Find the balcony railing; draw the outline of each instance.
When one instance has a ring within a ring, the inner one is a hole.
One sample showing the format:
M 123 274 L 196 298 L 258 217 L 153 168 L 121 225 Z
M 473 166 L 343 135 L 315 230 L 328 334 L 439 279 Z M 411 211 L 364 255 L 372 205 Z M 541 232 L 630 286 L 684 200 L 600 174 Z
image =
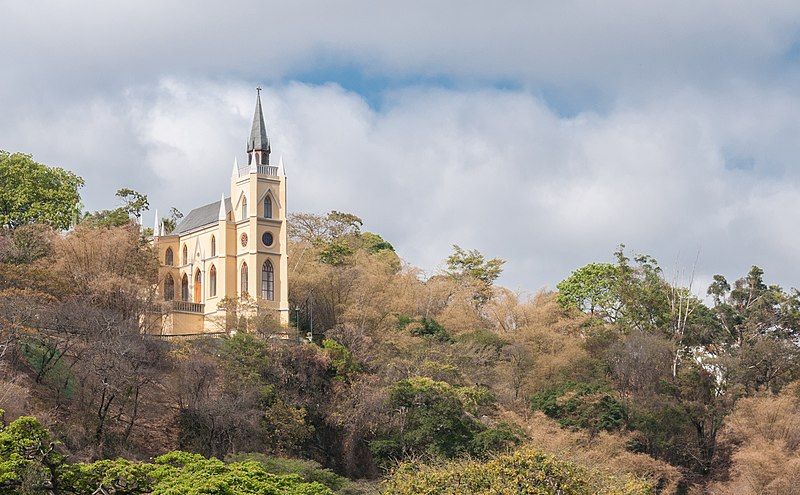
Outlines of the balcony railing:
M 273 176 L 277 176 L 278 174 L 278 167 L 276 166 L 264 165 L 258 165 L 258 174 L 262 175 Z
M 200 303 L 196 303 L 187 301 L 179 301 L 175 300 L 177 301 L 172 301 L 172 305 L 171 309 L 174 311 L 182 312 L 204 314 L 204 304 Z

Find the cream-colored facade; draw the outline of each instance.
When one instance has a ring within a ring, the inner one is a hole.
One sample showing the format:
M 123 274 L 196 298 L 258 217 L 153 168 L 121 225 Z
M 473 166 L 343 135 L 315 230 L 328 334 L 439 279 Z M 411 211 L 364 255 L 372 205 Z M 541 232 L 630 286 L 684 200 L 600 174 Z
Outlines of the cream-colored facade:
M 273 311 L 277 320 L 286 326 L 289 317 L 286 206 L 286 180 L 282 158 L 277 165 L 270 165 L 270 145 L 266 133 L 259 94 L 257 98 L 253 126 L 247 148 L 247 165 L 241 168 L 235 160 L 230 182 L 229 197 L 223 193 L 220 201 L 196 208 L 186 215 L 172 233 L 163 236 L 163 224 L 155 227 L 154 246 L 162 266 L 159 293 L 166 309 L 158 330 L 163 335 L 191 335 L 227 332 L 230 326 L 230 319 L 220 304 L 223 299 L 257 301 L 259 308 Z

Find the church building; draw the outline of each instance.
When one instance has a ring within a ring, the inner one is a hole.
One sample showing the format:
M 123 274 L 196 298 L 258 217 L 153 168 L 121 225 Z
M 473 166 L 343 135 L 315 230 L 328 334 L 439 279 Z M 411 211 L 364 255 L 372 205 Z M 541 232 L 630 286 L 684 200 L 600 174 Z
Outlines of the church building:
M 230 190 L 222 193 L 220 200 L 192 209 L 171 233 L 166 234 L 157 214 L 153 244 L 161 263 L 159 293 L 167 308 L 156 331 L 167 336 L 225 332 L 230 323 L 225 310 L 220 304 L 222 300 L 256 301 L 260 310 L 273 311 L 277 321 L 286 325 L 289 317 L 287 269 L 286 181 L 282 157 L 275 166 L 270 161 L 271 148 L 265 125 L 259 87 L 250 135 L 247 141 L 247 165 L 241 168 L 235 158 L 230 180 Z

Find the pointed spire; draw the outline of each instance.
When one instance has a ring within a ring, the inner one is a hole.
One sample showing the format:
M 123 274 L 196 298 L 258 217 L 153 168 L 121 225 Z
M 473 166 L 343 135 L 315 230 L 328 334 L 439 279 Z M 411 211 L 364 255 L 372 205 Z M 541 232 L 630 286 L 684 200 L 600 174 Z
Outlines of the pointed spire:
M 218 220 L 223 221 L 227 219 L 227 214 L 225 202 L 225 199 L 224 192 L 221 196 L 220 206 L 218 216 Z
M 165 226 L 163 221 L 162 220 L 160 227 L 160 236 L 165 236 Z
M 239 172 L 238 157 L 235 156 L 234 161 L 232 172 L 232 178 L 238 178 L 239 176 Z
M 263 115 L 260 94 L 261 88 L 257 86 L 257 97 L 256 106 L 253 119 L 250 136 L 247 145 L 247 152 L 258 151 L 266 152 L 268 154 L 270 151 L 270 144 L 266 132 L 266 128 Z
M 285 171 L 283 158 L 282 154 L 279 159 L 278 167 L 277 168 L 277 172 L 278 176 L 285 176 Z
M 158 236 L 160 232 L 159 227 L 160 220 L 159 218 L 158 211 L 159 210 L 155 209 L 154 216 L 154 220 L 153 235 L 154 237 Z

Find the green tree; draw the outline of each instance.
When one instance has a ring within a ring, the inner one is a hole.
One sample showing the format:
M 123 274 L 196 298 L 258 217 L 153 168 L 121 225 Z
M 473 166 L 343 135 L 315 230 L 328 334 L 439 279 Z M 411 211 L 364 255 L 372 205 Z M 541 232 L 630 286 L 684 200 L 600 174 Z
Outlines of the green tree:
M 44 223 L 58 229 L 66 229 L 72 224 L 78 213 L 78 207 L 80 200 L 78 189 L 84 185 L 83 179 L 73 173 L 61 168 L 48 166 L 34 161 L 31 155 L 20 153 L 11 153 L 0 150 L 0 225 L 11 228 L 30 223 Z
M 484 255 L 477 250 L 465 250 L 457 245 L 453 245 L 453 252 L 446 260 L 446 272 L 450 277 L 463 282 L 476 284 L 476 288 L 474 298 L 476 302 L 483 303 L 489 300 L 492 294 L 492 285 L 502 272 L 505 260 L 498 258 L 486 259 Z
M 609 263 L 590 263 L 572 273 L 569 277 L 557 284 L 558 293 L 557 300 L 563 307 L 573 307 L 597 317 L 613 322 L 618 318 L 622 303 L 618 285 L 620 276 L 618 267 Z

